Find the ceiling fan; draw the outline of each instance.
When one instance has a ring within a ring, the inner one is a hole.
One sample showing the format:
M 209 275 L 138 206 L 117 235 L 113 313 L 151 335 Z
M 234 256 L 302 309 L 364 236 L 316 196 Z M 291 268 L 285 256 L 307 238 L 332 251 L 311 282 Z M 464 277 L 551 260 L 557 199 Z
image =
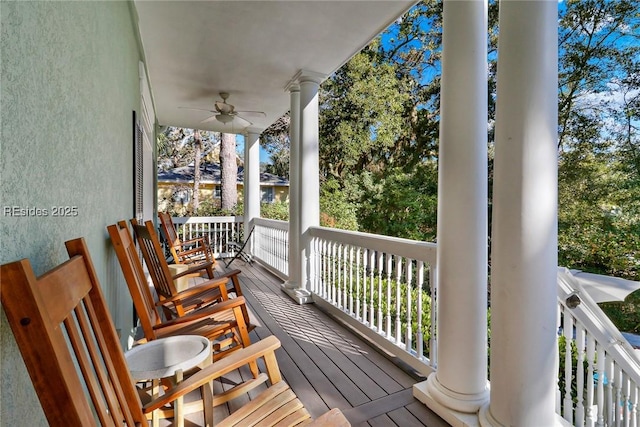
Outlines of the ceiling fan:
M 215 106 L 215 110 L 193 108 L 188 108 L 196 110 L 207 111 L 215 114 L 203 120 L 201 123 L 205 123 L 216 120 L 224 124 L 233 122 L 234 120 L 244 122 L 242 127 L 246 127 L 252 125 L 252 122 L 240 115 L 240 114 L 250 116 L 257 116 L 266 117 L 266 113 L 259 111 L 235 111 L 235 106 L 226 102 L 230 94 L 226 92 L 220 92 L 221 101 L 216 101 L 214 105 Z

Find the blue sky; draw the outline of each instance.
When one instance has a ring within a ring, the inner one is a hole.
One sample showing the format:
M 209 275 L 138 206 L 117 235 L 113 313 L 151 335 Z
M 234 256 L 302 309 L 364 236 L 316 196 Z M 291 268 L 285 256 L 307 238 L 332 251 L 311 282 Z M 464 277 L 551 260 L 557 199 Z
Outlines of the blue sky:
M 239 156 L 243 157 L 244 159 L 244 136 L 240 134 L 236 135 L 236 150 Z M 260 148 L 260 162 L 263 163 L 268 163 L 269 161 L 269 156 L 267 152 L 261 146 Z

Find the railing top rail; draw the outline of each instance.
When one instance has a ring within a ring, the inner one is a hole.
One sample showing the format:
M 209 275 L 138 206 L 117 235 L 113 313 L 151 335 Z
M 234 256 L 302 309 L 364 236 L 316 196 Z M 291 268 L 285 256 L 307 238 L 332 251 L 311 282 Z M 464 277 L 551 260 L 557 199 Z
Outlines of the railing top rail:
M 278 220 L 262 218 L 254 218 L 253 221 L 254 225 L 259 225 L 272 228 L 277 229 L 288 231 L 289 226 L 289 222 L 287 221 Z
M 558 293 L 559 303 L 564 307 L 570 310 L 573 315 L 598 342 L 605 347 L 605 351 L 611 355 L 614 359 L 633 380 L 636 384 L 640 384 L 640 363 L 633 348 L 588 293 L 583 290 L 576 280 L 566 268 L 558 268 Z M 576 295 L 581 299 L 577 307 L 569 309 L 566 304 L 566 299 L 571 295 Z
M 189 217 L 172 217 L 174 224 L 188 224 L 211 223 L 239 223 L 243 222 L 243 216 L 193 216 Z
M 437 246 L 435 243 L 418 241 L 407 239 L 378 235 L 367 233 L 343 230 L 324 227 L 311 227 L 308 234 L 312 237 L 322 238 L 341 243 L 396 255 L 425 262 L 431 265 L 436 265 L 436 252 Z

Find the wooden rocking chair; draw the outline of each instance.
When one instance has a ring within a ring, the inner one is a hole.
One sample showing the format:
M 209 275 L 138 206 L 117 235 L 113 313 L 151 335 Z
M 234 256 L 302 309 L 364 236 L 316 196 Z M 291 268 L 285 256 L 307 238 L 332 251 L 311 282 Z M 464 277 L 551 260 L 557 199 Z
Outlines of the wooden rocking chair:
M 144 226 L 138 224 L 133 218 L 131 222 L 141 251 L 160 301 L 165 310 L 165 314 L 169 317 L 179 317 L 190 311 L 221 301 L 221 296 L 217 290 L 212 290 L 208 287 L 211 282 L 204 282 L 191 288 L 191 298 L 187 300 L 181 300 L 173 281 L 178 277 L 187 273 L 188 271 L 178 275 L 172 276 L 162 250 L 153 222 L 147 220 Z M 224 278 L 229 278 L 231 286 L 227 289 L 239 297 L 243 295 L 238 277 L 240 270 L 233 270 L 212 280 L 217 281 Z M 246 323 L 250 326 L 250 319 L 245 305 L 243 309 Z M 205 290 L 198 294 L 198 290 Z
M 247 363 L 257 364 L 258 358 L 263 358 L 266 372 L 219 395 L 206 398 L 213 405 L 224 403 L 260 384 L 268 382 L 272 385 L 218 425 L 246 425 L 247 417 L 260 420 L 267 426 L 304 424 L 310 421 L 308 413 L 281 377 L 274 352 L 280 345 L 276 337 L 269 337 L 208 366 L 144 405 L 128 369 L 115 328 L 108 310 L 93 266 L 88 256 L 77 255 L 37 279 L 27 259 L 0 266 L 0 296 L 4 310 L 48 422 L 52 427 L 83 426 L 118 426 L 139 427 L 146 424 L 151 412 L 173 402 L 198 388 L 210 389 L 210 382 Z M 322 422 L 323 417 L 333 426 L 349 426 L 340 412 L 333 409 L 315 422 Z M 67 243 L 70 252 L 75 252 L 74 245 L 83 246 L 77 251 L 88 253 L 83 239 Z
M 251 344 L 248 332 L 248 327 L 244 316 L 247 311 L 243 296 L 228 300 L 226 286 L 229 279 L 225 278 L 210 281 L 205 284 L 177 293 L 173 298 L 163 300 L 164 305 L 172 304 L 181 305 L 184 300 L 189 305 L 197 304 L 193 300 L 199 301 L 202 293 L 211 292 L 220 297 L 222 302 L 195 310 L 169 321 L 163 322 L 157 310 L 159 303 L 155 303 L 133 241 L 125 220 L 107 227 L 115 251 L 125 278 L 146 342 L 178 334 L 192 334 L 201 335 L 213 340 L 214 360 L 218 359 L 230 352 Z
M 199 237 L 184 241 L 181 240 L 177 233 L 170 214 L 166 212 L 159 212 L 158 215 L 160 222 L 162 231 L 169 247 L 171 253 L 176 264 L 186 264 L 190 265 L 195 263 L 208 262 L 216 263 L 215 258 L 212 250 L 206 237 Z

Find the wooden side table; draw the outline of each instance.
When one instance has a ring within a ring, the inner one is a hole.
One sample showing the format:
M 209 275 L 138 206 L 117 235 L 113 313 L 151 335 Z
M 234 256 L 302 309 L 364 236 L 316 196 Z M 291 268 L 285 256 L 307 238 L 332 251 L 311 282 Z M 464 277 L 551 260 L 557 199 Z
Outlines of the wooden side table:
M 206 337 L 192 335 L 182 335 L 154 340 L 137 346 L 124 353 L 132 378 L 137 381 L 152 380 L 153 394 L 156 398 L 159 390 L 160 380 L 164 378 L 172 378 L 176 384 L 183 380 L 183 372 L 199 365 L 211 358 L 211 343 Z M 174 426 L 184 427 L 184 411 L 183 398 L 178 398 L 174 405 Z M 154 427 L 159 425 L 158 411 L 154 411 L 152 415 L 152 422 Z

